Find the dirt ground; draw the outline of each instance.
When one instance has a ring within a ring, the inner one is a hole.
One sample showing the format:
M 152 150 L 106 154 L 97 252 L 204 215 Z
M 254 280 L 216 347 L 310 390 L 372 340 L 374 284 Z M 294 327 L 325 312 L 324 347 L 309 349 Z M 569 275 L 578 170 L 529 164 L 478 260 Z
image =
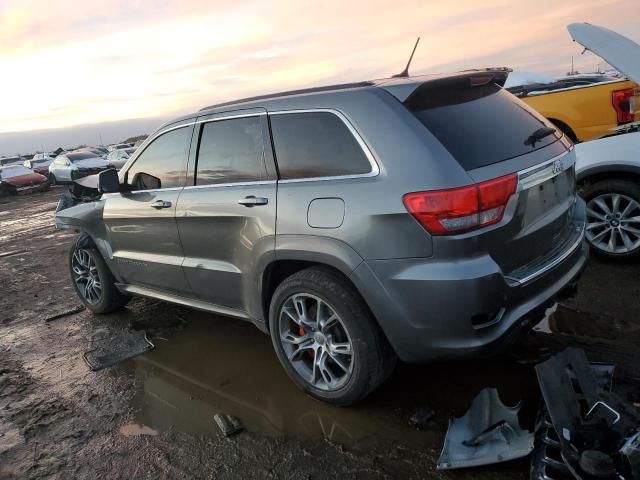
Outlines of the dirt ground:
M 225 478 L 377 478 L 528 479 L 528 459 L 469 470 L 438 472 L 434 469 L 450 416 L 462 416 L 479 390 L 488 386 L 497 387 L 505 404 L 514 404 L 523 399 L 522 419 L 530 422 L 539 402 L 539 394 L 527 347 L 518 346 L 509 355 L 495 359 L 430 365 L 400 365 L 393 377 L 367 400 L 353 408 L 336 408 L 313 400 L 296 389 L 279 366 L 268 338 L 250 324 L 149 300 L 135 299 L 120 313 L 97 317 L 80 307 L 67 273 L 67 256 L 74 234 L 53 229 L 53 213 L 62 189 L 26 197 L 0 199 L 0 478 L 120 479 Z M 619 365 L 616 381 L 637 402 L 637 353 L 640 342 L 640 287 L 637 264 L 606 264 L 593 257 L 581 280 L 578 296 L 564 303 L 550 319 L 551 333 L 537 333 L 526 345 L 560 346 L 572 343 L 586 347 L 592 359 L 616 361 Z M 144 330 L 157 348 L 139 357 L 98 372 L 91 372 L 82 357 L 99 334 L 120 332 L 127 329 Z M 216 412 L 238 416 L 246 431 L 225 439 L 214 422 Z M 435 411 L 434 419 L 420 432 L 407 423 L 416 409 L 427 406 Z

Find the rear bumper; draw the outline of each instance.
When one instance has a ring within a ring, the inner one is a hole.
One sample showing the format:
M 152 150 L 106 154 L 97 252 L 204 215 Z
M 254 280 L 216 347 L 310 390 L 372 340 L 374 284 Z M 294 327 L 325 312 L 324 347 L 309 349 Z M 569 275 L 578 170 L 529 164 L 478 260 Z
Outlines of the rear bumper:
M 361 264 L 352 274 L 352 279 L 362 293 L 399 357 L 405 362 L 422 362 L 436 359 L 495 354 L 500 352 L 521 334 L 526 332 L 542 318 L 546 309 L 575 285 L 588 257 L 588 248 L 582 232 L 577 242 L 558 254 L 562 258 L 530 280 L 517 284 L 507 278 L 489 255 L 452 262 L 439 262 L 433 258 L 368 261 Z

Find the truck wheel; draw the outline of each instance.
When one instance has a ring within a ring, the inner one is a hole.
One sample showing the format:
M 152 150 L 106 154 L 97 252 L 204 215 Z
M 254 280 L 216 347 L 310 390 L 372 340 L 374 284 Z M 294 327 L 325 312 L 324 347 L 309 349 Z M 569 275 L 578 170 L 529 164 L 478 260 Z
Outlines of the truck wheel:
M 329 269 L 313 267 L 296 273 L 285 279 L 277 288 L 271 301 L 269 315 L 272 341 L 277 355 L 286 372 L 299 388 L 318 399 L 341 406 L 351 405 L 362 399 L 384 382 L 392 372 L 396 363 L 396 356 L 365 303 L 353 286 L 343 277 Z
M 617 179 L 606 179 L 584 186 L 581 193 L 587 204 L 587 218 L 586 237 L 597 255 L 610 259 L 628 259 L 640 256 L 640 185 L 634 182 Z
M 121 308 L 129 302 L 130 297 L 123 294 L 115 287 L 114 279 L 111 273 L 100 254 L 95 248 L 82 248 L 75 244 L 70 248 L 69 259 L 69 264 L 72 281 L 78 297 L 88 309 L 97 314 L 109 313 Z

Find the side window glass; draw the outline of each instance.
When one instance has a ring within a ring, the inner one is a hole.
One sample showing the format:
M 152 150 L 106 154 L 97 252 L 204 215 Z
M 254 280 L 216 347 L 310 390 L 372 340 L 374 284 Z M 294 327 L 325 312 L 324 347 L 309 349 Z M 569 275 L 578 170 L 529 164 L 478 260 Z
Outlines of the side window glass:
M 128 184 L 135 190 L 145 190 L 151 185 L 155 188 L 168 188 L 184 186 L 186 174 L 186 161 L 193 126 L 185 126 L 165 133 L 156 138 L 142 153 L 128 170 L 126 176 Z M 151 183 L 141 178 L 151 176 L 158 180 Z
M 270 116 L 271 128 L 278 167 L 281 179 L 295 179 L 365 174 L 371 172 L 371 165 L 359 143 L 344 122 L 335 114 L 328 112 L 304 112 L 296 113 L 275 114 Z
M 262 126 L 260 117 L 256 116 L 209 122 L 203 124 L 199 146 L 196 173 L 196 185 L 203 185 L 239 182 L 258 181 L 266 177 L 266 172 L 263 158 L 264 152 L 264 145 L 262 133 Z

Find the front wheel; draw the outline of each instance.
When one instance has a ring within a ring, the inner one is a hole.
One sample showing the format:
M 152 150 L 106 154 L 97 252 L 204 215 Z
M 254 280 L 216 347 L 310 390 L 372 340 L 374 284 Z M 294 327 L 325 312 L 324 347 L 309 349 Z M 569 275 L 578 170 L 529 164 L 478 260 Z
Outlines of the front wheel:
M 48 177 L 49 183 L 52 186 L 56 186 L 57 184 L 57 180 L 54 174 L 53 173 L 49 173 Z
M 587 218 L 586 237 L 596 253 L 601 256 L 611 259 L 623 259 L 636 258 L 640 256 L 640 186 L 634 182 L 616 179 L 606 179 L 585 186 L 582 191 L 582 195 L 587 203 Z
M 273 295 L 269 315 L 272 341 L 277 355 L 287 374 L 300 388 L 315 398 L 338 405 L 350 405 L 362 399 L 381 384 L 392 372 L 396 362 L 396 356 L 360 295 L 346 279 L 333 271 L 321 268 L 310 268 L 291 275 L 280 284 Z
M 75 245 L 70 249 L 69 260 L 70 272 L 74 287 L 79 298 L 88 309 L 99 314 L 112 312 L 121 308 L 128 303 L 130 297 L 123 294 L 116 288 L 114 279 L 112 275 L 99 252 L 94 248 L 83 248 Z

